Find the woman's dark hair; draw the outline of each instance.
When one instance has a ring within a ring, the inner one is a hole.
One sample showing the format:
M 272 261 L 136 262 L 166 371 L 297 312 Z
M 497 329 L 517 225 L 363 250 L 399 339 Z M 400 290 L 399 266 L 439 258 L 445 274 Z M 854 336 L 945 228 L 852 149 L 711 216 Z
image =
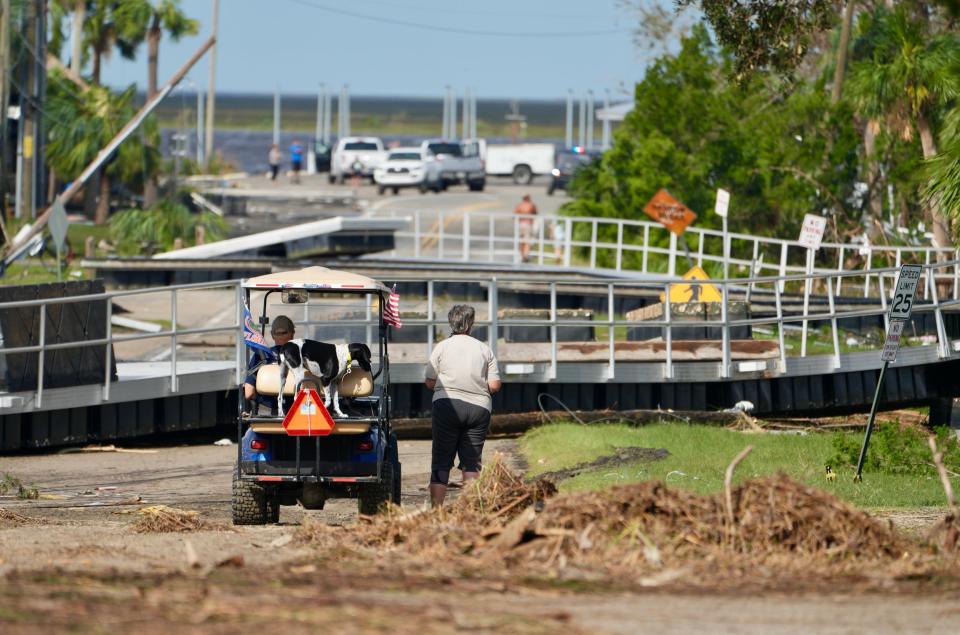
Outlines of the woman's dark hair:
M 469 305 L 458 305 L 453 305 L 448 314 L 448 320 L 451 327 L 451 334 L 469 334 L 475 319 L 475 308 Z
M 294 324 L 291 319 L 284 315 L 278 315 L 273 321 L 271 328 L 271 333 L 282 333 L 284 332 L 292 334 L 295 332 Z

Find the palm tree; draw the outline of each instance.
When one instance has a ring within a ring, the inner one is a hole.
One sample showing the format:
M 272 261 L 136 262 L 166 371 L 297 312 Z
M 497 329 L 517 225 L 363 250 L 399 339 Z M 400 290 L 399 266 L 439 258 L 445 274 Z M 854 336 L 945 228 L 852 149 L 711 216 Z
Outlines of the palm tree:
M 58 175 L 68 180 L 76 178 L 84 168 L 134 114 L 133 98 L 137 87 L 132 85 L 118 95 L 105 86 L 92 85 L 80 96 L 61 88 L 65 82 L 51 82 L 46 108 L 51 122 L 47 153 L 48 162 Z M 95 213 L 95 222 L 102 225 L 108 218 L 112 178 L 117 174 L 129 178 L 131 173 L 142 173 L 142 162 L 151 151 L 143 147 L 138 135 L 133 135 L 117 150 L 117 154 L 101 172 L 99 197 Z
M 178 41 L 182 36 L 196 34 L 198 30 L 198 22 L 186 16 L 179 8 L 180 0 L 127 0 L 119 5 L 115 11 L 118 23 L 126 25 L 144 25 L 148 50 L 147 69 L 147 100 L 152 99 L 158 92 L 158 63 L 160 43 L 164 30 L 173 41 Z M 144 184 L 144 207 L 149 208 L 154 204 L 158 196 L 158 187 L 155 175 L 151 175 Z
M 908 136 L 914 128 L 919 135 L 924 159 L 930 160 L 938 154 L 934 128 L 941 109 L 960 94 L 960 39 L 955 33 L 931 34 L 926 16 L 913 13 L 911 7 L 901 3 L 892 11 L 882 8 L 873 16 L 874 24 L 871 55 L 855 64 L 850 77 L 850 91 L 857 106 L 866 116 L 885 121 L 889 127 Z M 929 199 L 927 210 L 933 221 L 934 239 L 939 247 L 951 244 L 949 220 L 941 211 L 938 199 Z
M 136 49 L 143 40 L 147 29 L 146 22 L 137 20 L 133 14 L 127 10 L 128 1 L 118 2 L 111 0 L 92 0 L 87 7 L 86 18 L 83 24 L 84 36 L 84 49 L 90 49 L 93 59 L 91 74 L 93 83 L 100 84 L 102 58 L 110 56 L 115 46 L 126 59 L 134 59 Z

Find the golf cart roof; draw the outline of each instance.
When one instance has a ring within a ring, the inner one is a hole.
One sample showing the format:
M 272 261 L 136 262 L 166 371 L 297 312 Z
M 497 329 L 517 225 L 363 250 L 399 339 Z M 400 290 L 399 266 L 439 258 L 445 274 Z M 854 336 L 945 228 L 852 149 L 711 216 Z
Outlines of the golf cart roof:
M 364 290 L 380 292 L 390 292 L 385 285 L 369 277 L 353 273 L 316 266 L 297 270 L 287 271 L 268 274 L 244 280 L 241 285 L 245 288 L 258 288 L 262 289 L 275 288 L 281 289 L 286 288 L 299 289 Z

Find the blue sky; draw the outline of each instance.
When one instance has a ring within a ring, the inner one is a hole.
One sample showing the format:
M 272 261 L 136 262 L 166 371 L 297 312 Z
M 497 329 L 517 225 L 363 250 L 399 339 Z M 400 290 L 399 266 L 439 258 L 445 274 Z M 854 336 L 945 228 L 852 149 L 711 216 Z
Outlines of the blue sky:
M 641 78 L 650 55 L 634 46 L 632 30 L 638 18 L 618 0 L 486 0 L 480 4 L 456 0 L 359 0 L 351 3 L 335 0 L 221 0 L 217 81 L 218 91 L 271 93 L 278 84 L 285 94 L 314 94 L 320 81 L 335 89 L 348 82 L 354 95 L 441 96 L 447 83 L 460 89 L 471 86 L 481 98 L 563 98 L 567 90 L 610 89 L 617 95 L 632 94 L 632 85 Z M 200 35 L 160 45 L 161 84 L 211 32 L 212 0 L 182 0 L 183 9 L 202 24 Z M 133 63 L 114 55 L 104 68 L 104 81 L 117 87 L 136 81 L 142 87 L 145 80 L 145 51 Z M 190 74 L 192 80 L 206 87 L 207 61 L 203 59 Z M 525 33 L 525 37 L 493 35 Z

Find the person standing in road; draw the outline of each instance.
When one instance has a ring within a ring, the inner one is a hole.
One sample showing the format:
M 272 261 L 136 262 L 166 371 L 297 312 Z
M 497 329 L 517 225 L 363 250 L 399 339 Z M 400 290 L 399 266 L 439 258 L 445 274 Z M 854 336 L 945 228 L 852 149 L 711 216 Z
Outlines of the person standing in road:
M 518 205 L 514 208 L 514 214 L 519 216 L 519 237 L 520 241 L 519 246 L 521 261 L 525 263 L 529 261 L 530 253 L 530 241 L 533 235 L 533 229 L 535 217 L 537 214 L 537 209 L 529 194 L 525 194 Z
M 436 344 L 426 368 L 425 381 L 426 387 L 434 392 L 432 406 L 432 453 L 429 491 L 433 506 L 443 505 L 455 456 L 459 455 L 465 485 L 479 476 L 483 448 L 490 424 L 492 397 L 502 387 L 497 360 L 488 345 L 469 335 L 475 320 L 475 309 L 468 305 L 454 305 L 447 314 L 452 336 Z
M 272 144 L 271 148 L 268 154 L 268 158 L 270 169 L 270 177 L 271 181 L 276 181 L 278 175 L 281 159 L 281 152 L 278 144 Z
M 290 147 L 291 165 L 292 169 L 291 182 L 296 184 L 300 184 L 300 171 L 302 167 L 302 163 L 304 147 L 298 139 L 295 139 L 292 143 Z

